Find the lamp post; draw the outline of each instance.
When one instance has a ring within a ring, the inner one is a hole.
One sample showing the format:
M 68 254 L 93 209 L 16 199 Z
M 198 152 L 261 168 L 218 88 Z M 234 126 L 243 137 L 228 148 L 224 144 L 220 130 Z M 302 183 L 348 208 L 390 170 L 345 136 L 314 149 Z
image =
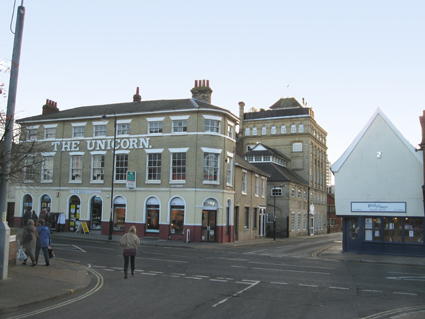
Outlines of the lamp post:
M 115 154 L 116 134 L 116 128 L 117 120 L 115 111 L 111 108 L 107 108 L 110 109 L 114 114 L 114 131 L 113 148 L 112 169 L 111 190 L 111 203 L 110 214 L 109 229 L 109 233 L 108 240 L 112 240 L 113 224 L 113 208 L 114 196 L 113 198 L 114 190 L 114 185 L 115 165 Z M 107 117 L 105 113 L 102 117 L 102 120 L 107 120 Z

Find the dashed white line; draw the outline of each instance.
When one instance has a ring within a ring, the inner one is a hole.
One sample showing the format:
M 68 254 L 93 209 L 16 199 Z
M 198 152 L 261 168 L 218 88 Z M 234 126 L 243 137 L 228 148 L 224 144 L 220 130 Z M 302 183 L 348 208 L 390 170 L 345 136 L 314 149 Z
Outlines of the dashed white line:
M 287 283 L 281 282 L 269 282 L 272 284 L 286 285 L 287 285 Z
M 311 287 L 316 288 L 319 286 L 315 285 L 311 285 L 303 284 L 299 284 L 299 286 L 306 287 Z
M 398 292 L 393 292 L 394 294 L 407 295 L 415 296 L 418 294 L 412 293 Z
M 349 288 L 343 287 L 329 287 L 329 289 L 334 289 L 345 290 L 349 290 Z
M 361 291 L 367 292 L 371 292 L 382 293 L 382 291 L 378 290 L 368 290 L 365 289 Z

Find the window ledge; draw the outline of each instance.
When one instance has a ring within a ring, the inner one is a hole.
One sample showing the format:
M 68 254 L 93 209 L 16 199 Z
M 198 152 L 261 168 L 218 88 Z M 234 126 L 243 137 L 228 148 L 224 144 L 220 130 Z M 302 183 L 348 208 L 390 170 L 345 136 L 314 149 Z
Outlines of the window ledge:
M 53 180 L 42 180 L 44 181 L 40 181 L 40 183 L 53 183 Z

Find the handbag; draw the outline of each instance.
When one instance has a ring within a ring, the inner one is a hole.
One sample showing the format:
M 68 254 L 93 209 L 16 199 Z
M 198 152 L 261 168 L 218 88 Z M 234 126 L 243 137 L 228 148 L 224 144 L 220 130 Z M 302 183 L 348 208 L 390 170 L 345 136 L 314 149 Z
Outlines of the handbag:
M 126 234 L 121 238 L 120 243 L 120 244 L 122 247 L 126 247 L 127 245 L 127 234 Z
M 18 252 L 18 260 L 26 260 L 27 258 L 27 256 L 21 247 Z
M 54 258 L 55 256 L 53 249 L 50 247 L 48 247 L 48 250 L 49 258 Z

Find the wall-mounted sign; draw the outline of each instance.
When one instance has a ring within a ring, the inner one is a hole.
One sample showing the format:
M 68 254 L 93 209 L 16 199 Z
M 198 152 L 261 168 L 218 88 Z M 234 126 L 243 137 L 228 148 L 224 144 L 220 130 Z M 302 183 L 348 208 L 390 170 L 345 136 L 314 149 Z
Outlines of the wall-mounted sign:
M 406 213 L 406 202 L 352 202 L 351 205 L 351 212 L 387 212 L 402 213 Z
M 127 171 L 127 179 L 126 184 L 127 188 L 135 188 L 136 186 L 136 172 L 134 171 Z

